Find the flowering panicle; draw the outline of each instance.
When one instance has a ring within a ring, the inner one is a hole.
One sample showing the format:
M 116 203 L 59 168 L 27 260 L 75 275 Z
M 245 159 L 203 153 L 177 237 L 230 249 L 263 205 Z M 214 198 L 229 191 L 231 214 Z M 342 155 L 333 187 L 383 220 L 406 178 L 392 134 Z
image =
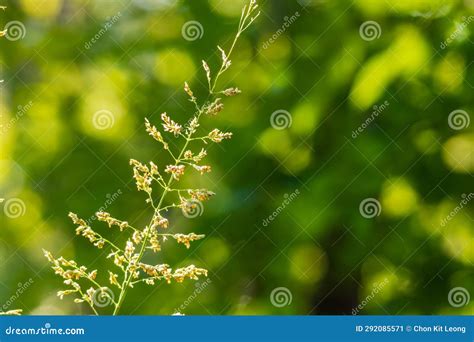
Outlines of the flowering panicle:
M 196 103 L 197 99 L 194 95 L 193 91 L 190 88 L 187 82 L 185 82 L 184 87 L 184 91 L 189 95 L 190 99 L 191 102 Z
M 146 117 L 145 119 L 145 124 L 146 130 L 149 134 L 151 136 L 157 141 L 161 143 L 162 143 L 164 149 L 167 150 L 169 149 L 169 144 L 164 141 L 163 137 L 156 127 L 150 124 L 149 120 Z
M 171 175 L 175 180 L 179 180 L 182 175 L 184 175 L 185 167 L 184 165 L 167 165 L 165 171 L 167 173 L 171 174 Z
M 160 214 L 159 212 L 155 212 L 155 214 L 152 220 L 152 226 L 151 224 L 152 229 L 154 229 L 160 227 L 164 228 L 168 228 L 169 223 L 168 219 L 167 219 Z
M 202 60 L 203 69 L 205 70 L 206 76 L 209 86 L 210 88 L 211 83 L 212 79 L 211 81 L 211 72 L 209 67 L 206 61 Z
M 232 137 L 232 133 L 230 132 L 222 132 L 218 129 L 213 129 L 206 137 L 206 138 L 216 143 L 218 143 L 223 142 L 221 141 L 225 139 L 229 139 Z
M 207 105 L 206 106 L 205 113 L 209 115 L 216 115 L 223 110 L 224 106 L 220 98 L 217 98 L 217 99 Z
M 173 133 L 176 137 L 177 136 L 181 133 L 182 128 L 183 127 L 172 120 L 170 118 L 167 114 L 168 113 L 162 113 L 161 116 L 161 118 L 163 122 L 163 124 L 162 124 L 165 131 Z
M 203 147 L 199 153 L 195 155 L 191 150 L 187 150 L 184 154 L 184 160 L 192 161 L 196 163 L 199 163 L 203 158 L 207 156 L 207 152 Z
M 223 91 L 222 90 L 222 94 L 229 97 L 235 96 L 241 93 L 241 91 L 237 88 L 229 88 Z
M 138 191 L 144 191 L 151 194 L 152 190 L 151 186 L 153 179 L 153 175 L 149 168 L 145 165 L 141 163 L 134 159 L 131 159 L 129 164 L 133 166 L 133 177 L 135 180 L 137 187 Z
M 202 63 L 209 89 L 208 99 L 200 104 L 189 84 L 184 82 L 184 90 L 196 109 L 185 125 L 178 124 L 166 113 L 160 114 L 162 131 L 145 118 L 145 131 L 164 148 L 171 157 L 171 162 L 158 166 L 153 161 L 145 164 L 134 159 L 130 160 L 137 189 L 147 194 L 146 203 L 150 204 L 153 213 L 147 225 L 135 228 L 129 222 L 115 218 L 109 213 L 102 211 L 96 213 L 97 220 L 104 223 L 110 228 L 116 228 L 125 237 L 118 239 L 108 239 L 93 229 L 90 224 L 73 213 L 68 214 L 77 227 L 76 234 L 84 237 L 96 247 L 107 250 L 107 259 L 113 263 L 113 269 L 90 271 L 73 260 L 69 260 L 62 257 L 56 258 L 48 251 L 44 250 L 44 255 L 51 264 L 55 273 L 62 278 L 67 288 L 57 293 L 61 299 L 67 296 L 75 296 L 74 303 L 87 303 L 95 314 L 109 306 L 114 315 L 119 313 L 128 291 L 139 284 L 154 285 L 159 282 L 182 282 L 186 279 L 195 280 L 208 274 L 208 270 L 191 265 L 174 269 L 166 264 L 153 265 L 145 263 L 145 256 L 161 251 L 164 243 L 169 239 L 190 249 L 192 243 L 205 237 L 201 234 L 174 232 L 167 217 L 170 209 L 180 209 L 187 218 L 196 217 L 200 212 L 202 203 L 211 199 L 215 193 L 206 189 L 179 188 L 176 184 L 186 176 L 188 170 L 195 170 L 202 175 L 211 172 L 211 166 L 200 164 L 208 154 L 203 145 L 213 142 L 218 143 L 233 136 L 231 132 L 223 132 L 216 128 L 207 133 L 199 134 L 201 116 L 216 116 L 224 110 L 223 100 L 215 95 L 221 94 L 226 97 L 239 95 L 241 91 L 234 87 L 217 90 L 219 77 L 232 65 L 230 58 L 240 36 L 257 17 L 255 0 L 250 0 L 249 5 L 244 7 L 236 35 L 229 50 L 218 47 L 222 61 L 220 68 L 213 72 L 205 60 Z M 176 143 L 170 144 L 166 139 L 182 139 L 182 148 L 176 151 L 170 147 Z M 164 132 L 171 133 L 165 140 Z
M 198 118 L 197 117 L 193 117 L 189 123 L 186 130 L 187 135 L 191 136 L 192 135 L 196 132 L 196 130 L 199 126 Z
M 0 312 L 0 316 L 5 316 L 3 315 L 10 316 L 16 316 L 21 315 L 23 310 L 19 309 L 13 309 L 15 310 L 11 310 L 4 312 Z
M 125 228 L 129 227 L 128 222 L 124 221 L 121 221 L 112 217 L 109 213 L 103 212 L 98 212 L 95 214 L 99 221 L 105 222 L 108 224 L 109 228 L 113 226 L 118 226 L 120 230 L 122 232 Z
M 215 195 L 215 193 L 211 191 L 204 189 L 198 189 L 194 190 L 189 188 L 188 193 L 191 197 L 191 198 L 202 202 L 203 201 L 209 200 L 211 196 Z
M 198 280 L 200 275 L 207 276 L 208 271 L 204 269 L 196 267 L 195 265 L 191 265 L 173 270 L 170 266 L 166 264 L 152 265 L 141 263 L 139 266 L 142 271 L 149 276 L 148 277 L 138 280 L 132 282 L 133 285 L 140 282 L 143 282 L 149 285 L 154 285 L 156 281 L 165 280 L 168 284 L 173 280 L 179 283 L 183 282 L 187 278 L 194 280 Z
M 211 172 L 211 166 L 207 165 L 202 165 L 202 166 L 194 164 L 191 165 L 202 175 L 205 173 L 207 173 Z
M 179 243 L 183 243 L 189 250 L 190 246 L 190 242 L 196 241 L 204 238 L 206 236 L 202 235 L 198 235 L 194 233 L 189 233 L 191 234 L 175 234 L 171 236 Z

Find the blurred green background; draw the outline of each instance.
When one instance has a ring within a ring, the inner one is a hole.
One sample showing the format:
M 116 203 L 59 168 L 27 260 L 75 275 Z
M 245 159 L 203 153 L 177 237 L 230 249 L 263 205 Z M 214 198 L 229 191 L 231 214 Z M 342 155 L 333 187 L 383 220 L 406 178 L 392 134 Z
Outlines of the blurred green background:
M 138 287 L 127 296 L 123 314 L 264 314 L 351 314 L 361 304 L 360 314 L 473 314 L 474 301 L 450 306 L 450 291 L 458 286 L 474 296 L 474 236 L 472 191 L 474 133 L 468 120 L 474 111 L 474 17 L 473 0 L 298 0 L 260 0 L 262 14 L 254 26 L 243 36 L 232 59 L 234 65 L 220 83 L 242 88 L 243 95 L 226 100 L 224 113 L 203 122 L 204 129 L 218 128 L 235 132 L 232 140 L 208 148 L 212 174 L 187 179 L 185 183 L 205 186 L 217 193 L 198 218 L 188 219 L 178 211 L 170 214 L 171 231 L 205 233 L 206 239 L 193 243 L 189 250 L 170 241 L 159 254 L 146 260 L 180 266 L 192 263 L 210 269 L 209 285 L 197 293 L 204 281 Z M 82 238 L 73 236 L 75 227 L 66 216 L 70 210 L 87 219 L 103 206 L 116 217 L 141 226 L 149 221 L 143 193 L 136 192 L 128 159 L 161 162 L 162 148 L 144 132 L 144 116 L 159 125 L 159 113 L 166 111 L 175 119 L 185 123 L 193 110 L 181 86 L 186 79 L 198 95 L 205 92 L 205 77 L 199 65 L 204 58 L 215 71 L 221 57 L 214 46 L 230 46 L 244 0 L 179 1 L 165 0 L 106 1 L 68 0 L 2 0 L 8 10 L 0 12 L 0 27 L 17 20 L 25 26 L 19 38 L 0 39 L 1 75 L 0 198 L 21 200 L 24 206 L 16 216 L 0 211 L 0 306 L 0 310 L 22 308 L 25 314 L 90 314 L 89 309 L 55 297 L 56 291 L 64 287 L 41 256 L 43 247 L 94 269 L 116 269 L 105 260 L 108 251 L 98 251 Z M 367 197 L 380 202 L 380 215 L 367 219 L 358 208 Z M 199 22 L 197 39 L 184 39 L 182 29 L 189 20 Z M 112 122 L 98 130 L 93 115 L 102 109 L 112 114 Z M 271 118 L 273 113 L 284 113 L 285 127 L 272 127 Z M 115 240 L 117 232 L 97 222 L 93 227 Z M 368 22 L 375 22 L 375 38 L 360 29 Z M 284 289 L 282 306 L 271 300 L 280 287 Z M 456 110 L 462 122 L 456 126 L 448 116 Z M 90 40 L 107 25 L 95 43 Z

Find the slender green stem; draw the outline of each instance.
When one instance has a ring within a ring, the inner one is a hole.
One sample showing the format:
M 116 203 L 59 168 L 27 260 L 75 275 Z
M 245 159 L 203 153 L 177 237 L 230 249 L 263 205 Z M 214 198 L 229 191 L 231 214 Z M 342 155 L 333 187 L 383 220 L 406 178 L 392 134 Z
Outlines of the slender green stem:
M 255 4 L 252 1 L 249 7 L 245 6 L 242 12 L 237 32 L 230 48 L 226 55 L 218 72 L 215 77 L 213 83 L 208 77 L 209 91 L 209 96 L 211 97 L 215 94 L 214 90 L 220 77 L 227 69 L 229 65 L 227 63 L 234 50 L 240 36 L 256 18 L 259 14 L 250 18 L 250 16 L 256 8 Z M 162 207 L 165 198 L 168 193 L 175 190 L 170 188 L 174 180 L 171 174 L 166 184 L 163 179 L 160 180 L 164 183 L 157 181 L 163 188 L 163 192 L 156 207 L 153 202 L 151 202 L 154 209 L 154 212 L 147 229 L 138 254 L 138 258 L 134 261 L 138 264 L 144 256 L 154 216 L 162 210 L 172 206 Z M 129 272 L 130 264 L 124 273 L 124 278 L 120 294 L 114 310 L 113 315 L 117 315 L 119 312 L 123 303 L 130 285 L 144 280 L 132 281 L 133 272 Z M 194 138 L 191 136 L 196 132 L 190 132 L 186 135 L 182 134 L 180 135 L 185 139 L 185 143 L 180 152 L 177 158 L 169 151 L 175 162 L 175 166 L 183 162 L 183 156 L 190 142 L 196 140 L 201 140 L 206 142 L 204 137 Z M 200 108 L 195 99 L 191 101 L 195 104 L 197 110 L 196 117 L 198 123 L 201 116 L 205 111 L 207 104 L 203 104 Z
M 99 315 L 98 311 L 94 308 L 93 304 L 86 300 L 86 301 L 89 305 L 93 311 L 96 316 L 100 316 Z M 79 289 L 78 292 L 80 293 L 82 298 L 85 298 L 85 296 L 83 292 Z
M 227 68 L 226 67 L 226 63 L 230 58 L 238 40 L 240 36 L 251 24 L 259 15 L 260 13 L 259 11 L 254 18 L 253 16 L 247 24 L 247 20 L 255 8 L 251 6 L 247 7 L 246 5 L 243 10 L 241 16 L 237 32 L 232 43 L 231 47 L 228 51 L 226 61 L 223 62 L 214 80 L 212 87 L 210 87 L 210 94 L 214 94 L 215 89 L 219 78 Z
M 134 273 L 129 273 L 127 278 L 127 272 L 124 277 L 124 280 L 117 304 L 116 305 L 114 310 L 113 315 L 117 315 L 122 305 L 126 295 Z M 157 205 L 154 208 L 155 210 L 148 226 L 148 230 L 150 228 L 155 214 L 160 211 L 165 198 L 169 191 L 170 187 L 174 180 L 171 174 Z M 179 154 L 178 158 L 175 161 L 175 167 L 179 164 L 191 140 L 189 139 L 192 137 L 192 133 L 187 135 L 185 143 Z M 149 231 L 147 230 L 140 249 L 138 259 L 137 257 L 136 263 L 140 262 L 143 256 L 146 249 L 146 245 L 148 241 Z M 197 114 L 197 119 L 198 121 L 203 112 L 203 107 Z

